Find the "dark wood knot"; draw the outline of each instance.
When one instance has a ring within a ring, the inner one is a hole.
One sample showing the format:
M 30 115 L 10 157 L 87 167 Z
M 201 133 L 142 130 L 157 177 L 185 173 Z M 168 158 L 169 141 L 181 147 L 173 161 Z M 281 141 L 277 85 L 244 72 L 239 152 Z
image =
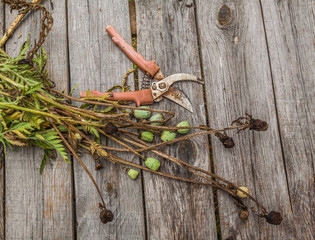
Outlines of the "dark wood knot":
M 188 139 L 180 142 L 178 147 L 177 150 L 179 159 L 184 160 L 182 161 L 193 163 L 195 160 L 197 156 L 197 152 L 196 147 L 193 141 L 192 141 Z
M 111 192 L 113 191 L 113 185 L 111 183 L 107 183 L 106 186 L 106 191 L 110 193 Z
M 218 20 L 219 24 L 223 26 L 229 23 L 231 19 L 231 11 L 229 7 L 227 5 L 223 5 L 220 9 L 218 15 Z

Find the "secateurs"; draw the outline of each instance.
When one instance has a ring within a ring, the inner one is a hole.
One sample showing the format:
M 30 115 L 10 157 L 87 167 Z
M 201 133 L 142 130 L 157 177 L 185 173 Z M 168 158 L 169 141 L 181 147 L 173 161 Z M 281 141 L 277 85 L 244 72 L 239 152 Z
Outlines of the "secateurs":
M 113 42 L 147 75 L 155 80 L 152 84 L 150 88 L 136 91 L 124 92 L 111 92 L 107 93 L 94 90 L 89 93 L 89 97 L 101 97 L 105 95 L 110 95 L 105 99 L 112 100 L 122 100 L 131 101 L 135 102 L 137 106 L 144 105 L 149 105 L 154 102 L 158 102 L 164 97 L 169 99 L 173 101 L 188 110 L 193 112 L 192 106 L 189 100 L 182 91 L 170 85 L 176 82 L 183 81 L 195 81 L 193 82 L 203 83 L 202 80 L 193 75 L 189 74 L 180 73 L 171 75 L 165 78 L 164 77 L 160 69 L 154 60 L 150 61 L 145 60 L 143 56 L 135 51 L 133 47 L 126 42 L 115 29 L 112 25 L 106 27 L 106 30 L 112 38 Z M 87 96 L 87 92 L 80 92 L 80 97 L 83 98 Z

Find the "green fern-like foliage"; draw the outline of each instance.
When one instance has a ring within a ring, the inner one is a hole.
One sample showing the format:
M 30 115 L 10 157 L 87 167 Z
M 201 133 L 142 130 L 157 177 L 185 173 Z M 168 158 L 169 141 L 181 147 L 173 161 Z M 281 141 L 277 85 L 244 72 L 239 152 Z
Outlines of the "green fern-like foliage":
M 55 150 L 62 156 L 64 160 L 68 162 L 68 155 L 63 144 L 62 145 L 62 141 L 56 131 L 50 131 L 49 133 L 43 134 L 36 133 L 35 136 L 34 136 L 28 139 L 34 140 L 31 142 L 36 146 L 38 146 L 44 149 L 45 150 Z
M 12 58 L 4 54 L 0 53 L 0 142 L 4 146 L 5 154 L 7 147 L 20 146 L 36 146 L 44 149 L 44 155 L 41 167 L 41 173 L 50 156 L 52 157 L 54 151 L 58 152 L 63 159 L 68 162 L 68 155 L 61 139 L 58 134 L 52 127 L 48 118 L 40 114 L 40 113 L 49 111 L 49 104 L 43 102 L 39 97 L 40 94 L 54 101 L 57 99 L 46 90 L 50 88 L 51 84 L 47 77 L 48 74 L 45 68 L 47 61 L 47 56 L 42 48 L 40 54 L 35 54 L 33 60 L 26 60 L 26 53 L 30 46 L 28 39 L 21 47 L 18 57 Z
M 8 147 L 21 146 L 27 147 L 34 146 L 42 148 L 44 151 L 41 167 L 41 173 L 49 159 L 57 153 L 68 163 L 68 157 L 67 150 L 85 151 L 92 155 L 96 153 L 102 156 L 108 155 L 100 146 L 101 135 L 96 128 L 101 124 L 105 125 L 108 115 L 114 114 L 120 111 L 125 113 L 124 109 L 117 108 L 113 106 L 110 106 L 104 110 L 98 110 L 96 104 L 84 104 L 80 107 L 72 106 L 68 100 L 62 98 L 63 94 L 56 92 L 53 88 L 53 84 L 48 78 L 48 74 L 45 67 L 47 62 L 47 56 L 42 48 L 39 54 L 35 53 L 33 59 L 26 59 L 27 54 L 30 44 L 28 40 L 21 46 L 19 54 L 13 58 L 0 51 L 0 142 L 4 147 L 5 152 Z M 100 101 L 107 101 L 105 95 Z M 123 87 L 124 91 L 129 88 Z M 82 137 L 89 134 L 89 137 Z M 67 144 L 63 143 L 67 140 Z

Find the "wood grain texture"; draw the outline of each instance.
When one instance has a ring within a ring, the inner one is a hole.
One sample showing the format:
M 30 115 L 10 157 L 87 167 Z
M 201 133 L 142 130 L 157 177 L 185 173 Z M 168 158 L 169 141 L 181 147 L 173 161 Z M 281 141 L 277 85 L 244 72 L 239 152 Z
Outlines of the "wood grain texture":
M 127 70 L 131 69 L 133 65 L 112 41 L 105 30 L 107 25 L 113 25 L 129 44 L 131 40 L 129 17 L 128 1 L 94 1 L 79 0 L 79 1 L 68 1 L 69 37 L 70 67 L 71 85 L 73 87 L 79 83 L 79 86 L 75 92 L 75 96 L 79 96 L 79 91 L 86 91 L 87 89 L 105 91 L 114 85 L 121 85 L 123 77 Z M 104 168 L 98 171 L 94 171 L 95 166 L 92 158 L 85 156 L 82 159 L 94 176 L 103 194 L 108 209 L 112 211 L 115 217 L 113 221 L 105 225 L 101 223 L 99 217 L 100 211 L 98 207 L 100 200 L 98 195 L 90 179 L 83 169 L 76 161 L 74 162 L 75 174 L 76 206 L 77 222 L 77 233 L 78 239 L 145 239 L 144 219 L 141 180 L 140 176 L 136 181 L 132 181 L 123 169 L 103 159 Z M 125 159 L 129 157 L 123 154 L 118 154 Z M 130 84 L 133 88 L 133 82 L 130 78 Z
M 40 239 L 42 235 L 43 209 L 43 179 L 39 172 L 42 154 L 42 152 L 34 148 L 16 148 L 16 151 L 8 151 L 5 166 L 6 179 L 5 184 L 6 193 L 5 191 L 6 208 L 5 216 L 6 220 L 5 235 L 6 239 Z M 32 43 L 39 32 L 40 26 L 40 17 L 38 13 L 31 13 L 22 23 L 13 36 L 9 40 L 5 46 L 8 54 L 15 57 L 19 51 L 21 43 L 26 40 L 26 39 L 30 31 L 34 34 L 30 38 Z M 8 28 L 17 15 L 16 12 L 11 14 L 9 9 L 6 5 L 6 28 Z
M 9 151 L 6 166 L 6 239 L 71 239 L 73 235 L 72 227 L 71 178 L 71 165 L 64 162 L 60 157 L 47 165 L 42 175 L 40 175 L 39 170 L 43 153 L 41 150 L 33 148 L 17 148 L 15 152 Z M 53 16 L 55 20 L 54 27 L 50 35 L 47 39 L 44 47 L 49 56 L 48 69 L 52 80 L 56 81 L 58 90 L 67 88 L 68 81 L 66 27 L 66 22 L 65 1 L 54 2 Z M 24 21 L 6 45 L 7 54 L 14 56 L 18 53 L 21 43 L 26 40 L 29 33 L 32 32 L 31 39 L 32 43 L 36 37 L 37 39 L 40 28 L 40 13 L 36 12 L 29 15 Z M 6 28 L 13 21 L 16 15 L 11 13 L 7 7 L 6 16 Z M 52 11 L 52 2 L 47 1 L 45 4 L 48 9 Z
M 72 239 L 74 235 L 74 231 L 70 231 L 73 227 L 72 191 L 72 171 L 71 164 L 67 163 L 60 157 L 53 162 L 47 165 L 43 174 L 43 226 L 43 239 Z M 66 93 L 69 88 L 68 65 L 68 53 L 66 15 L 66 0 L 62 0 L 60 1 L 45 1 L 44 4 L 48 11 L 53 12 L 54 25 L 45 42 L 43 47 L 48 55 L 48 61 L 47 68 L 51 78 L 56 84 L 57 90 L 65 90 Z
M 5 160 L 3 155 L 3 158 L 0 154 L 0 239 L 4 239 L 4 228 L 5 224 L 4 213 L 4 187 L 5 167 L 4 168 Z M 0 4 L 0 35 L 2 36 L 4 33 L 4 22 L 5 18 L 4 13 L 4 5 L 2 4 Z M 0 149 L 3 150 L 3 148 L 1 145 Z
M 315 239 L 315 178 L 314 167 L 315 161 L 314 157 L 315 149 L 315 71 L 314 67 L 315 59 L 315 8 L 314 1 L 262 1 L 262 6 L 268 43 L 269 53 L 277 106 L 280 130 L 283 148 L 284 158 L 288 178 L 289 190 L 294 218 L 298 232 L 298 239 Z
M 187 73 L 194 74 L 200 77 L 200 68 L 194 11 L 192 1 L 151 1 L 137 0 L 136 4 L 137 16 L 137 41 L 138 51 L 148 60 L 155 59 L 165 76 L 177 73 Z M 148 173 L 144 173 L 147 232 L 148 239 L 216 239 L 217 235 L 214 212 L 212 188 L 194 185 L 168 179 Z M 188 120 L 192 126 L 206 123 L 202 86 L 191 82 L 186 83 L 177 83 L 176 86 L 184 91 L 192 102 L 194 112 L 193 114 L 170 101 L 165 99 L 152 107 L 175 111 L 176 116 L 169 124 L 176 124 L 181 121 Z M 203 136 L 162 148 L 168 153 L 196 166 L 206 169 L 210 169 L 210 158 L 208 140 L 207 136 Z M 189 178 L 194 178 L 187 171 L 160 158 L 162 163 L 161 171 Z
M 279 134 L 271 75 L 260 5 L 258 1 L 213 1 L 197 0 L 196 4 L 203 65 L 206 84 L 205 88 L 210 125 L 214 128 L 220 128 L 230 123 L 235 119 L 246 112 L 252 113 L 254 118 L 258 118 L 268 121 L 270 125 L 267 132 L 256 132 L 248 131 L 230 135 L 234 137 L 236 145 L 232 150 L 226 150 L 216 138 L 212 140 L 213 147 L 215 170 L 217 174 L 230 180 L 241 186 L 248 186 L 252 193 L 269 211 L 273 210 L 282 212 L 284 220 L 280 226 L 273 226 L 251 214 L 248 222 L 242 222 L 238 217 L 238 211 L 230 197 L 219 192 L 219 210 L 222 235 L 222 239 L 232 236 L 236 239 L 293 239 L 297 236 L 291 208 Z

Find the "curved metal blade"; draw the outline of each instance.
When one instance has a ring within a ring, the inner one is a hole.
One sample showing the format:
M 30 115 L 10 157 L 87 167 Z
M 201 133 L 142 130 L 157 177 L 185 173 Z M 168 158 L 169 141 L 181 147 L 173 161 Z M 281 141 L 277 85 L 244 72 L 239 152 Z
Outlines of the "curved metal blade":
M 173 101 L 179 105 L 183 107 L 193 113 L 193 110 L 192 105 L 190 101 L 185 94 L 180 90 L 174 87 L 170 87 L 168 91 L 162 95 L 164 97 L 172 101 Z
M 205 84 L 204 83 L 201 79 L 194 75 L 183 73 L 177 73 L 179 74 L 174 74 L 167 77 L 162 80 L 165 81 L 170 87 L 173 83 L 177 82 L 182 81 L 191 81 L 196 82 L 201 84 Z

